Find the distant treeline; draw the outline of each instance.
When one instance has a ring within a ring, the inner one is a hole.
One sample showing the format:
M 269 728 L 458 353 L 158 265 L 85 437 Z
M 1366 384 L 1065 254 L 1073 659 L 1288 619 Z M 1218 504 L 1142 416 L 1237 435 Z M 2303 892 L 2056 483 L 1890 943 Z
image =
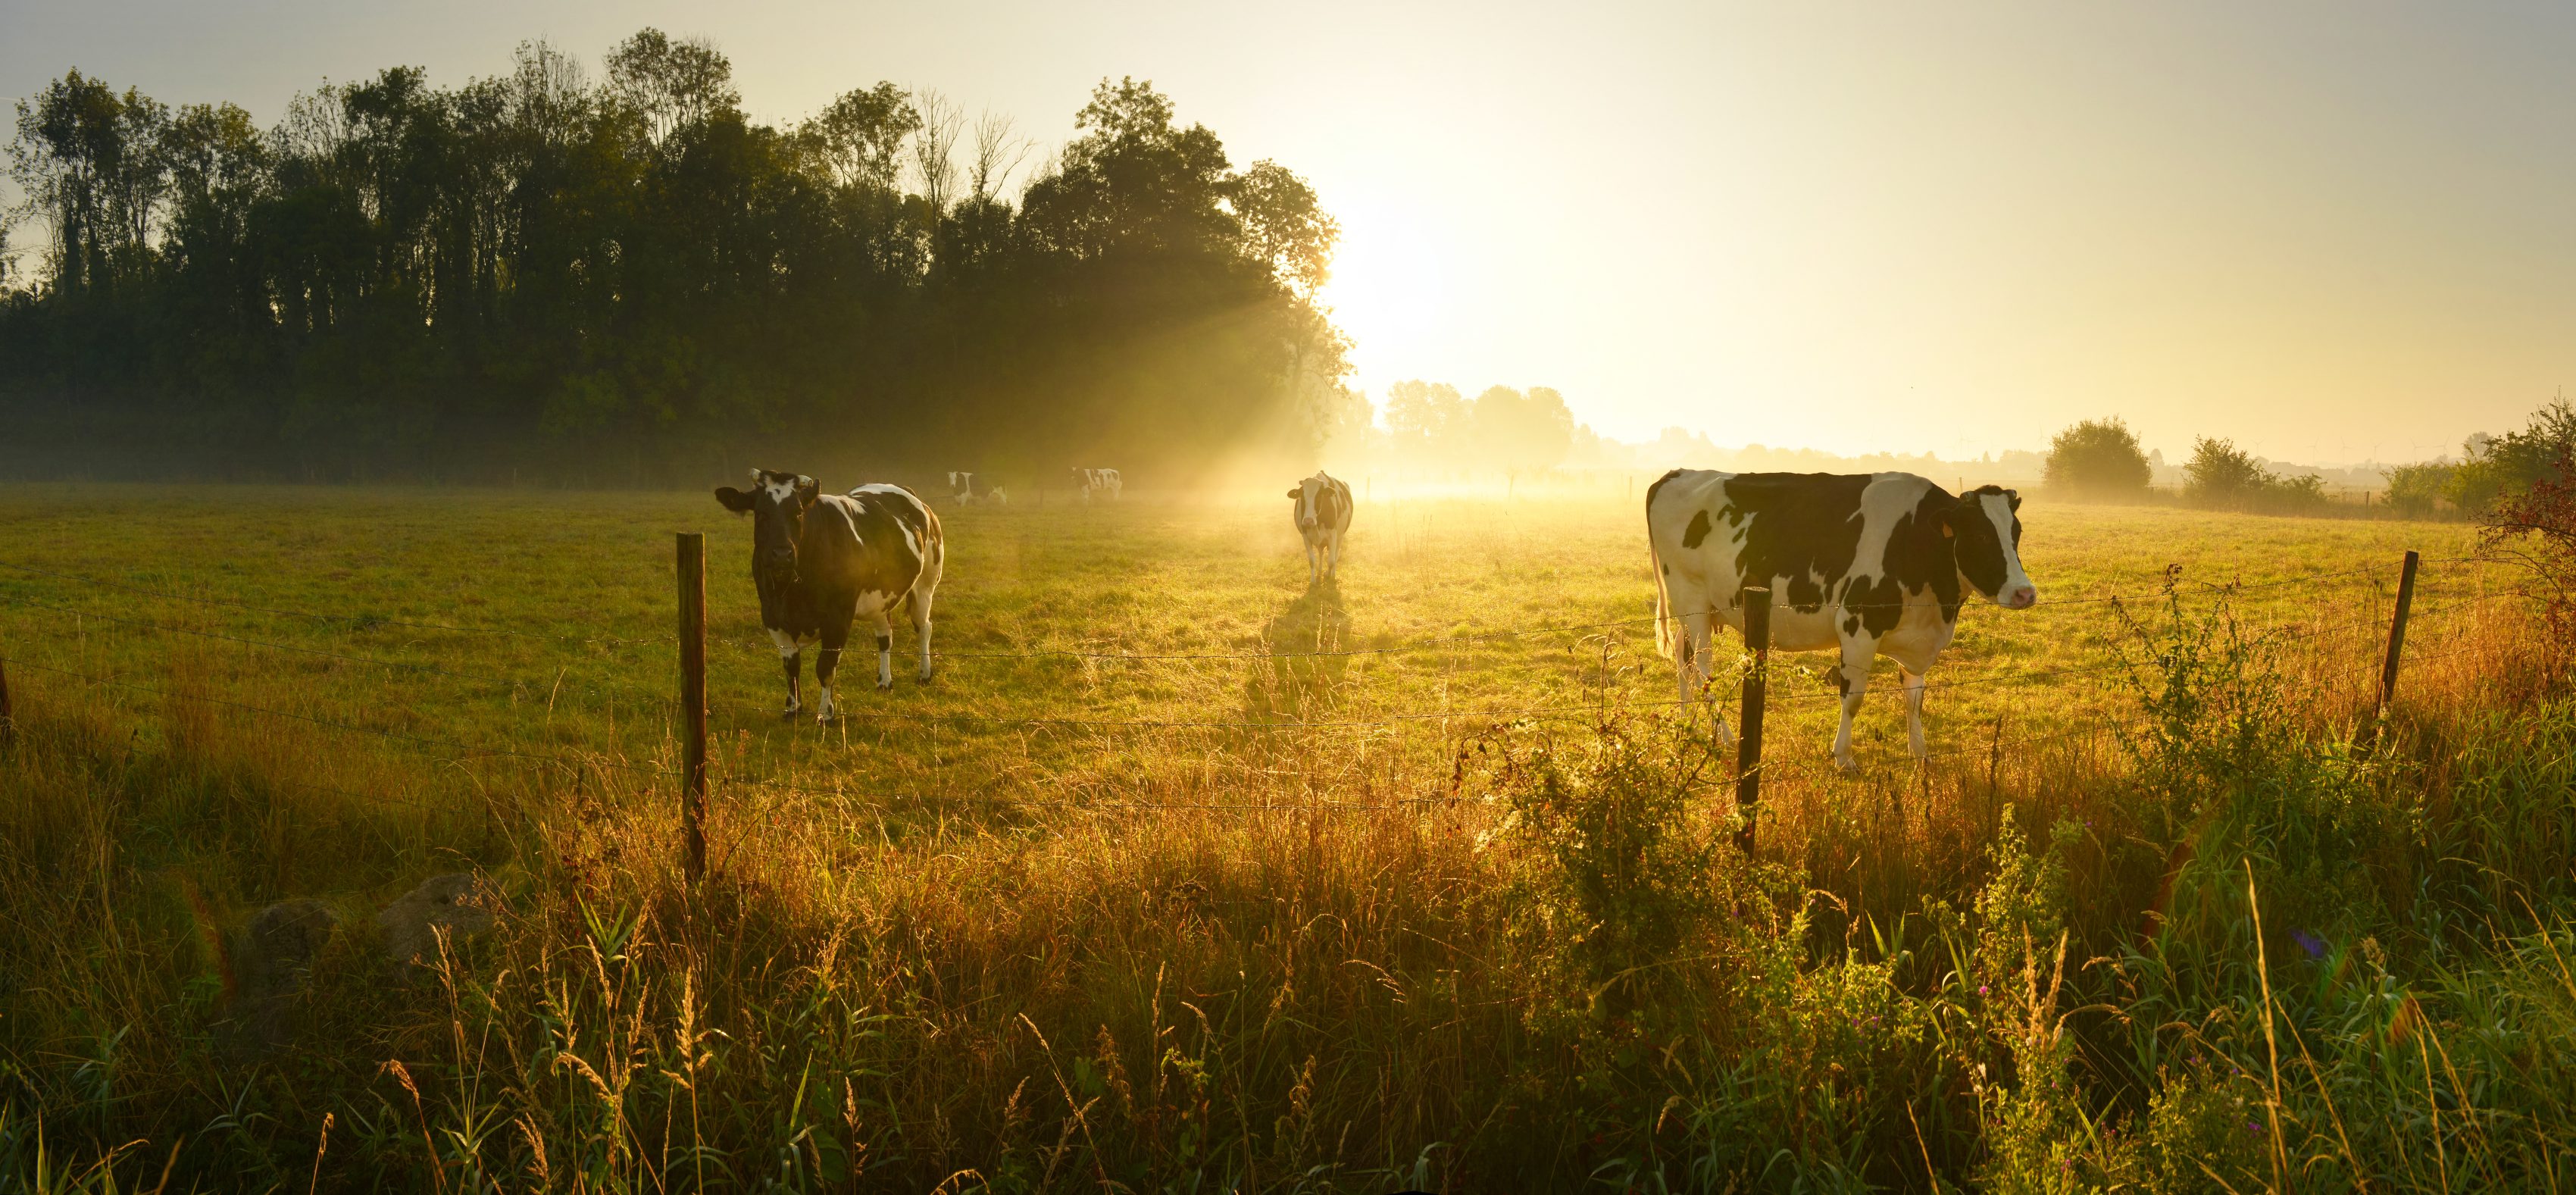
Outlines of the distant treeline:
M 1311 448 L 1345 400 L 1346 341 L 1315 305 L 1338 231 L 1307 183 L 1270 161 L 1236 169 L 1210 129 L 1176 123 L 1172 102 L 1144 82 L 1104 82 L 1077 116 L 1078 137 L 1045 155 L 1001 119 L 887 84 L 851 91 L 808 119 L 777 127 L 747 119 L 721 52 L 648 29 L 613 48 L 598 76 L 543 42 L 521 46 L 512 73 L 442 90 L 412 67 L 306 93 L 268 130 L 234 104 L 170 106 L 73 71 L 18 105 L 11 168 L 25 201 L 11 212 L 17 267 L 0 275 L 0 468 L 243 476 L 659 483 L 750 463 L 1049 471 L 1074 463 L 1182 473 L 1233 447 Z
M 2540 407 L 2525 427 L 2498 435 L 2479 433 L 2465 440 L 2461 459 L 2443 458 L 2382 469 L 2385 505 L 2394 513 L 2415 518 L 2451 513 L 2484 519 L 2498 508 L 2550 485 L 2565 485 L 2576 468 L 2576 410 L 2562 396 Z M 2181 499 L 2202 507 L 2282 514 L 2310 513 L 2325 507 L 2330 499 L 2326 480 L 2313 471 L 2283 470 L 2224 438 L 2199 437 L 2182 471 Z M 2103 501 L 2139 501 L 2149 498 L 2152 462 L 2122 418 L 2080 421 L 2056 435 L 2045 462 L 2045 485 L 2060 496 Z

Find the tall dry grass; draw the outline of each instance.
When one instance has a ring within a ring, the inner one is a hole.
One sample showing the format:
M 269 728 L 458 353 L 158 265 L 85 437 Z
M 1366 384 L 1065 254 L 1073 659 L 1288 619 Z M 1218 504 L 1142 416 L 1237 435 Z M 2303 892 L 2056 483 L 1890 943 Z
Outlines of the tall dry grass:
M 2134 726 L 1970 749 L 1849 779 L 1785 760 L 1766 788 L 1755 856 L 1733 853 L 1729 775 L 1688 720 L 1612 710 L 1600 725 L 1499 726 L 1457 759 L 1455 794 L 1405 803 L 1366 760 L 1268 744 L 1275 766 L 1210 779 L 1165 766 L 1087 809 L 741 787 L 717 804 L 713 876 L 693 892 L 677 873 L 672 795 L 619 766 L 407 772 L 316 728 L 179 701 L 140 721 L 107 693 L 40 686 L 0 775 L 0 1189 L 259 1188 L 545 1189 L 1530 1189 L 1600 1182 L 1632 1189 L 2540 1189 L 2570 1177 L 2562 1130 L 2576 1076 L 2546 1045 L 2576 1017 L 2569 972 L 2575 730 L 2563 649 L 2514 616 L 2471 621 L 2421 643 L 2378 754 L 2356 749 L 2367 671 L 2196 610 L 2134 611 Z M 243 1050 L 226 1021 L 229 939 L 242 909 L 312 890 L 336 893 L 347 927 L 315 964 L 293 1047 L 265 1057 Z M 471 868 L 503 893 L 504 927 L 414 974 L 378 962 L 365 914 L 396 892 L 352 879 Z

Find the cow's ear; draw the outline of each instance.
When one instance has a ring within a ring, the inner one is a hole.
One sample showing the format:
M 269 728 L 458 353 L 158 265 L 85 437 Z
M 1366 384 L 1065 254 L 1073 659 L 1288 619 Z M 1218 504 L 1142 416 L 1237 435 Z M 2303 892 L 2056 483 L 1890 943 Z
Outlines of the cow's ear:
M 736 513 L 748 513 L 754 508 L 755 500 L 753 496 L 733 487 L 727 486 L 715 488 L 714 495 L 723 507 Z
M 1289 489 L 1285 496 L 1293 500 L 1302 498 L 1302 487 Z
M 819 485 L 812 477 L 800 475 L 796 480 L 794 492 L 800 507 L 810 507 L 819 497 Z
M 2009 508 L 2016 513 L 2022 506 L 2022 497 L 2015 491 L 2006 490 L 2009 501 Z

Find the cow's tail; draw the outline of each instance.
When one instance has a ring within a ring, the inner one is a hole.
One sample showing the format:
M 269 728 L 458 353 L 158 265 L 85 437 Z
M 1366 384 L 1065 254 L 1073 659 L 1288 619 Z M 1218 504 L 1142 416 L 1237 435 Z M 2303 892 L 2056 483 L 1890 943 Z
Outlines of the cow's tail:
M 1651 526 L 1649 532 L 1650 566 L 1654 570 L 1656 587 L 1655 615 L 1656 623 L 1656 643 L 1659 654 L 1672 658 L 1676 650 L 1676 637 L 1672 621 L 1669 579 L 1661 563 L 1659 549 L 1655 546 Z

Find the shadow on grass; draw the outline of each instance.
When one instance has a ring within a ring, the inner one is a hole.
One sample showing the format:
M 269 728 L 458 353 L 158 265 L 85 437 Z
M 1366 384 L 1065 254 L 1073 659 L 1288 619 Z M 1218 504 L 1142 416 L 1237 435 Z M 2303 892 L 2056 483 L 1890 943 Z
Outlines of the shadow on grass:
M 1333 653 L 1350 650 L 1350 617 L 1337 582 L 1328 576 L 1314 583 L 1270 618 L 1263 627 L 1261 644 L 1273 657 L 1256 663 L 1246 676 L 1246 716 L 1251 721 L 1298 721 L 1327 716 L 1336 704 L 1335 695 L 1348 674 L 1353 657 Z

